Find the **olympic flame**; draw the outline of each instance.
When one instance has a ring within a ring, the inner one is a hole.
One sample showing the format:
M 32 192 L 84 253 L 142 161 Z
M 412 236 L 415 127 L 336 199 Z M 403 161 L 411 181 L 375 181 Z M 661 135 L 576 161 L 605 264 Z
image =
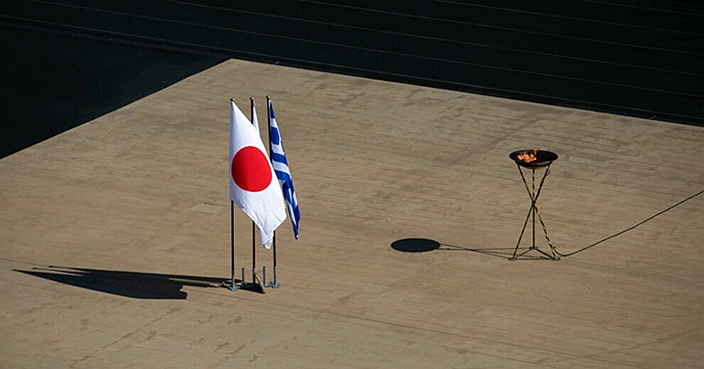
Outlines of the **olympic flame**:
M 537 156 L 538 149 L 533 149 L 531 152 L 519 154 L 517 156 L 518 159 L 526 163 L 530 163 L 537 160 L 536 154 Z

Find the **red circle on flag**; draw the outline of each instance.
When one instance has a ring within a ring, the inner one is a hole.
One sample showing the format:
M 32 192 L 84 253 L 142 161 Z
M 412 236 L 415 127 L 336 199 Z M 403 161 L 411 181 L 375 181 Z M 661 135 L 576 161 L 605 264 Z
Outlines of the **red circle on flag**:
M 240 149 L 233 157 L 231 165 L 231 171 L 234 182 L 241 188 L 247 191 L 254 192 L 258 192 L 267 188 L 271 182 L 272 176 L 268 160 L 261 150 L 253 146 L 247 146 Z

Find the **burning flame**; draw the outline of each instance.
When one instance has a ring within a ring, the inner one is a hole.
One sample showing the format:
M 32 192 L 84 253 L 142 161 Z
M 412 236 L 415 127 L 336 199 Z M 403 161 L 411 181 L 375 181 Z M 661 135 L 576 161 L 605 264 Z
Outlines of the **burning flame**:
M 516 158 L 526 163 L 530 163 L 537 160 L 536 153 L 537 155 L 538 149 L 533 149 L 531 152 L 527 153 L 518 154 Z

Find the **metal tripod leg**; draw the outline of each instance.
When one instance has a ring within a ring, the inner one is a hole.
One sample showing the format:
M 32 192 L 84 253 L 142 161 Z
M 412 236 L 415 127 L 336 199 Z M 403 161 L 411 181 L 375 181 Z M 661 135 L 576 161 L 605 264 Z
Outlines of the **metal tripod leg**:
M 556 251 L 549 238 L 545 224 L 539 211 L 537 205 L 537 201 L 539 197 L 545 180 L 549 172 L 549 165 L 548 165 L 537 189 L 535 185 L 535 169 L 531 168 L 532 174 L 532 184 L 530 188 L 521 169 L 517 163 L 517 167 L 521 176 L 525 187 L 531 200 L 531 205 L 527 215 L 520 235 L 516 247 L 512 256 L 509 260 L 516 260 L 520 257 L 533 250 L 537 251 L 549 258 L 553 260 L 559 260 Z M 547 241 L 551 250 L 551 254 L 545 253 L 536 246 L 535 237 L 535 226 L 536 214 L 541 225 Z M 532 215 L 532 245 L 525 251 L 518 255 L 518 251 L 529 220 Z

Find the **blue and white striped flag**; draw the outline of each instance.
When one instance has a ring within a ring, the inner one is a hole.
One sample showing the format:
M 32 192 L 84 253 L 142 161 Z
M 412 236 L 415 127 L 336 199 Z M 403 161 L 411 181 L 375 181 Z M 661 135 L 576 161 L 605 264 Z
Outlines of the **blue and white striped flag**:
M 299 233 L 298 229 L 300 218 L 300 211 L 293 184 L 291 175 L 285 154 L 284 148 L 280 133 L 277 125 L 273 108 L 270 100 L 268 100 L 268 104 L 271 148 L 271 159 L 273 167 L 277 177 L 281 182 L 283 192 L 292 224 L 295 238 L 298 239 Z

